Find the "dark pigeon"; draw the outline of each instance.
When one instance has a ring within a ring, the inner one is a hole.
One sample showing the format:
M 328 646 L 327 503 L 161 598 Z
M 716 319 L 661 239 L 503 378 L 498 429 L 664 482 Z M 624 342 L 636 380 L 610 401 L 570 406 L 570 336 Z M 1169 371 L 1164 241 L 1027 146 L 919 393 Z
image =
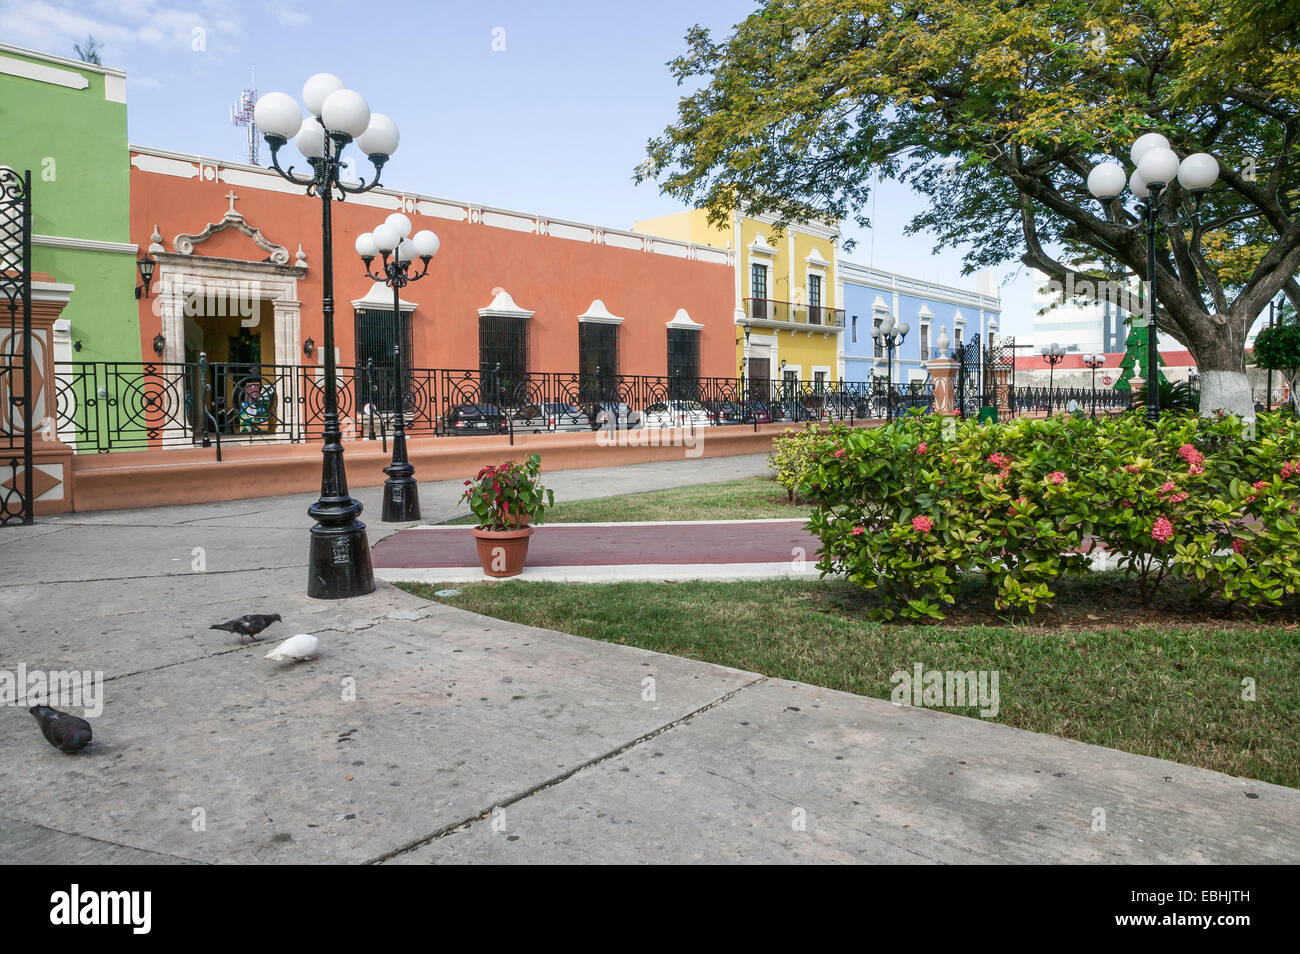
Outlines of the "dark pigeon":
M 83 719 L 44 705 L 37 705 L 30 708 L 29 712 L 36 718 L 47 741 L 52 745 L 67 754 L 72 754 L 86 747 L 92 740 L 92 729 L 90 723 Z
M 274 622 L 281 621 L 281 616 L 277 614 L 252 614 L 246 615 L 217 624 L 209 628 L 216 630 L 222 630 L 240 635 L 241 643 L 245 637 L 257 640 L 257 634 L 264 630 Z

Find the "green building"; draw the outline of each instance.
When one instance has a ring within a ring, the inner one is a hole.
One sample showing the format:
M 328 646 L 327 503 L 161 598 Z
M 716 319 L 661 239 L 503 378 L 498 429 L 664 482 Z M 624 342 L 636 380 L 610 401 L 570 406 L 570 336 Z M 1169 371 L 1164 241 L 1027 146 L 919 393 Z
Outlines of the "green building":
M 55 331 L 56 360 L 101 361 L 142 361 L 136 298 L 138 248 L 130 238 L 130 189 L 125 75 L 123 71 L 0 44 L 0 164 L 32 175 L 32 272 L 49 274 L 54 283 L 35 286 L 32 297 L 68 301 L 61 315 L 68 325 Z

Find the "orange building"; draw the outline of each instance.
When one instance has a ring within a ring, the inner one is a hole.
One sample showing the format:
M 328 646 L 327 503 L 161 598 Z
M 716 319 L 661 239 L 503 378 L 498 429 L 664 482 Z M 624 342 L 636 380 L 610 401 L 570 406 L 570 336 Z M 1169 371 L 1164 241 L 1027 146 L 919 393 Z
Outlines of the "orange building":
M 407 367 L 472 370 L 522 362 L 524 372 L 585 372 L 600 362 L 602 374 L 736 377 L 732 250 L 496 209 L 381 187 L 333 204 L 335 331 L 340 366 L 389 361 L 393 333 L 391 289 L 367 278 L 353 242 L 397 210 L 411 217 L 415 230 L 433 229 L 442 242 L 427 277 L 404 288 L 401 307 L 409 351 Z M 314 366 L 322 363 L 321 202 L 268 169 L 151 149 L 131 147 L 131 238 L 157 262 L 150 296 L 139 303 L 142 352 L 168 362 L 194 361 L 203 352 L 211 362 Z

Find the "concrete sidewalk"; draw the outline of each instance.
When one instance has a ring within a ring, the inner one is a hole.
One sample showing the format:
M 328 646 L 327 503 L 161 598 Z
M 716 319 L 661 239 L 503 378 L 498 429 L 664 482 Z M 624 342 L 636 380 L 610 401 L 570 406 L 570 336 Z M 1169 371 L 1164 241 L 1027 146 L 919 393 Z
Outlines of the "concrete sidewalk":
M 308 495 L 210 505 L 73 515 L 0 531 L 0 668 L 101 670 L 107 682 L 94 745 L 77 757 L 63 756 L 46 743 L 24 708 L 0 707 L 0 862 L 371 862 L 515 861 L 1300 862 L 1300 795 L 1297 791 L 993 725 L 485 618 L 410 596 L 384 584 L 371 596 L 343 602 L 312 601 L 304 596 Z M 562 499 L 630 492 L 763 473 L 760 457 L 709 459 L 548 476 Z M 297 632 L 316 632 L 323 642 L 320 659 L 293 667 L 264 660 L 265 645 Z M 230 616 L 259 610 L 285 616 L 250 648 L 207 626 Z M 422 485 L 426 520 L 455 516 L 460 483 Z M 378 490 L 363 490 L 373 543 L 392 530 L 378 523 Z M 1105 831 L 1092 830 L 1097 808 L 1105 811 Z M 199 549 L 207 570 L 191 571 Z

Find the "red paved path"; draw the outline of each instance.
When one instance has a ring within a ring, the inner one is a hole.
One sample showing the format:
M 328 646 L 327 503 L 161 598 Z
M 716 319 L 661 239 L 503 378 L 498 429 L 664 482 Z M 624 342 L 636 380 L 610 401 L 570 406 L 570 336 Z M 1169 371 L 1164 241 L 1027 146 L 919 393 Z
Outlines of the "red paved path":
M 789 562 L 801 547 L 807 560 L 814 561 L 819 540 L 803 528 L 803 520 L 714 524 L 664 523 L 612 526 L 554 524 L 538 527 L 531 538 L 527 561 L 530 567 L 667 564 L 737 564 Z M 378 568 L 472 567 L 479 564 L 475 542 L 468 526 L 402 530 L 378 543 L 373 549 L 373 565 Z

